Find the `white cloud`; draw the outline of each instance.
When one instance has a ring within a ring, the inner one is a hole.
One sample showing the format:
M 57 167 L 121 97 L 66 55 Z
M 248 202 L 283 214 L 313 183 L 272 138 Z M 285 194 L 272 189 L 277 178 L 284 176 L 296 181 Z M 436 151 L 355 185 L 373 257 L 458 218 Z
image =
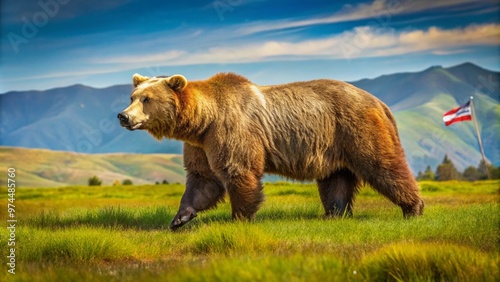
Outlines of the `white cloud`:
M 266 60 L 303 59 L 325 58 L 330 59 L 351 59 L 365 57 L 394 56 L 418 52 L 425 52 L 444 55 L 463 51 L 466 46 L 491 46 L 500 45 L 500 24 L 486 24 L 484 25 L 471 25 L 465 28 L 445 29 L 434 27 L 425 30 L 417 30 L 397 32 L 391 29 L 378 29 L 371 27 L 358 27 L 350 31 L 322 39 L 313 39 L 295 42 L 283 41 L 267 41 L 258 43 L 246 44 L 224 47 L 212 48 L 205 51 L 190 53 L 186 53 L 182 56 L 161 62 L 165 65 L 181 65 L 221 63 L 241 63 L 256 62 Z
M 405 33 L 400 36 L 400 40 L 403 44 L 410 45 L 416 45 L 423 49 L 431 48 L 437 46 L 464 45 L 491 45 L 498 44 L 499 40 L 499 24 L 487 24 L 485 25 L 471 25 L 463 29 L 459 28 L 449 30 L 445 30 L 434 27 L 432 27 L 425 31 L 418 30 Z
M 80 77 L 92 75 L 103 74 L 113 73 L 124 69 L 122 69 L 115 67 L 110 67 L 108 68 L 99 68 L 87 69 L 71 71 L 62 71 L 50 72 L 37 75 L 20 77 L 4 78 L 0 79 L 0 82 L 5 82 L 3 83 L 11 82 L 28 81 L 26 80 L 50 79 L 72 77 Z
M 397 32 L 392 29 L 379 29 L 367 26 L 361 27 L 322 39 L 311 39 L 300 41 L 281 41 L 243 42 L 225 47 L 216 47 L 198 51 L 189 51 L 177 49 L 142 55 L 122 55 L 113 57 L 88 59 L 93 63 L 91 68 L 72 72 L 65 72 L 49 73 L 29 78 L 25 77 L 21 79 L 40 79 L 82 76 L 118 72 L 135 69 L 168 66 L 215 64 L 250 63 L 265 61 L 325 59 L 353 59 L 358 58 L 392 56 L 416 53 L 427 53 L 437 55 L 447 55 L 465 52 L 473 46 L 500 46 L 500 24 L 486 24 L 482 25 L 471 25 L 464 28 L 444 29 L 434 27 L 424 30 L 414 30 Z M 17 79 L 4 79 L 4 81 L 13 81 Z
M 369 4 L 364 3 L 353 6 L 349 4 L 344 5 L 342 10 L 331 15 L 306 19 L 290 19 L 252 23 L 241 26 L 237 31 L 242 35 L 247 35 L 261 32 L 272 31 L 326 24 L 345 22 L 366 19 L 372 19 L 377 20 L 383 25 L 389 24 L 393 16 L 415 13 L 445 8 L 458 7 L 462 5 L 479 5 L 487 3 L 495 4 L 495 0 L 409 0 L 375 0 Z
M 92 60 L 94 63 L 107 64 L 138 64 L 136 63 L 145 64 L 150 64 L 163 61 L 169 61 L 180 57 L 186 53 L 185 51 L 177 50 L 173 50 L 160 53 L 144 55 L 136 56 L 138 55 L 133 55 L 113 57 L 100 58 Z
M 458 49 L 456 50 L 435 50 L 431 52 L 432 54 L 437 55 L 449 55 L 463 53 L 469 51 L 469 49 Z

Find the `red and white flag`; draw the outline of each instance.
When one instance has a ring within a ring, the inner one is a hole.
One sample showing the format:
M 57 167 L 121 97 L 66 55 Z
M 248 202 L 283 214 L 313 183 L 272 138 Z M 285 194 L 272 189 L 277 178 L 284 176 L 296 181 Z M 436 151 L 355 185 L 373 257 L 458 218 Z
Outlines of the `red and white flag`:
M 466 121 L 470 121 L 472 118 L 470 103 L 470 101 L 467 102 L 467 103 L 459 107 L 453 109 L 447 112 L 443 115 L 443 122 L 444 120 L 446 126 L 448 126 L 456 122 Z

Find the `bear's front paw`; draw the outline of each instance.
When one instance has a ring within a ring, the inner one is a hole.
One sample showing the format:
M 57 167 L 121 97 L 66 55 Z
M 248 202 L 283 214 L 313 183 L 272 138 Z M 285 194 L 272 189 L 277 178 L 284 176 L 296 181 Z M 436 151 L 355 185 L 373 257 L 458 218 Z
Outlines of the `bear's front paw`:
M 176 230 L 197 216 L 196 212 L 193 208 L 189 207 L 179 211 L 172 221 L 170 225 L 171 230 L 175 231 Z

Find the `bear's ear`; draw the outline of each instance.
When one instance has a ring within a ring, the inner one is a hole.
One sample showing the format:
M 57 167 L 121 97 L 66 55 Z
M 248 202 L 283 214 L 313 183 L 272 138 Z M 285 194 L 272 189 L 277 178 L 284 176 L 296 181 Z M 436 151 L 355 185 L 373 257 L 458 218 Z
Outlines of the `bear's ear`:
M 173 90 L 175 91 L 179 91 L 183 90 L 186 86 L 188 82 L 186 78 L 184 76 L 177 74 L 166 79 L 166 82 L 169 87 Z
M 133 83 L 134 87 L 136 87 L 140 84 L 149 79 L 149 78 L 136 73 L 136 74 L 133 75 Z

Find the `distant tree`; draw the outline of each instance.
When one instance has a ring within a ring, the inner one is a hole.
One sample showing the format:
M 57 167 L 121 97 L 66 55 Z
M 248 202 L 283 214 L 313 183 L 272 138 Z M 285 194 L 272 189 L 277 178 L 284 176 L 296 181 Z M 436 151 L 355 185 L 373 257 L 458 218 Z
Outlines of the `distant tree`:
M 160 184 L 157 180 L 155 183 L 155 185 L 159 185 Z
M 102 182 L 97 176 L 94 176 L 88 179 L 88 185 L 91 186 L 99 186 L 103 183 Z
M 484 160 L 481 160 L 479 164 L 477 169 L 479 174 L 479 179 L 481 180 L 485 180 L 491 177 L 492 173 L 494 170 L 494 166 L 491 164 L 486 163 Z
M 435 179 L 435 175 L 430 166 L 431 165 L 428 165 L 424 173 L 420 172 L 419 173 L 418 177 L 417 175 L 417 180 L 433 180 Z
M 434 180 L 435 178 L 435 174 L 432 170 L 430 166 L 431 165 L 428 165 L 425 172 L 424 173 L 424 177 L 429 180 Z
M 490 175 L 491 179 L 500 179 L 500 167 L 497 167 L 491 166 L 490 171 Z
M 169 184 L 169 183 L 165 178 L 162 182 L 162 184 Z
M 458 180 L 462 177 L 458 171 L 453 163 L 448 157 L 446 154 L 445 156 L 442 163 L 436 168 L 435 179 L 438 181 L 454 180 Z
M 416 179 L 418 180 L 422 180 L 421 179 L 423 175 L 422 171 L 418 171 Z
M 133 182 L 129 179 L 125 179 L 124 181 L 123 179 L 122 185 L 133 185 Z
M 475 181 L 479 179 L 480 178 L 480 174 L 478 171 L 478 169 L 473 166 L 468 166 L 464 171 L 462 175 L 465 180 L 471 181 Z
M 117 186 L 120 185 L 120 181 L 118 180 L 116 180 L 113 182 L 113 186 Z

